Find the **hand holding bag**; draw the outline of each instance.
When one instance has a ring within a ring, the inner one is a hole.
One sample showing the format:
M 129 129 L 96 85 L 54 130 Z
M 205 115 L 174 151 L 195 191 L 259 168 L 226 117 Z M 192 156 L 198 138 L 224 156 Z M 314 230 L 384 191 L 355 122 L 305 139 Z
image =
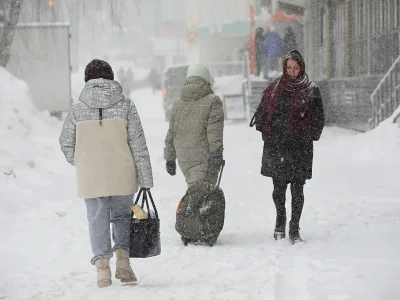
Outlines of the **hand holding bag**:
M 134 204 L 137 205 L 142 195 L 142 202 L 141 206 L 143 210 L 145 204 L 146 206 L 148 214 L 148 219 L 136 219 L 132 211 L 131 223 L 130 242 L 129 258 L 146 258 L 160 255 L 161 251 L 160 232 L 160 222 L 157 210 L 150 192 L 143 188 L 142 188 L 139 193 Z M 154 214 L 150 210 L 147 195 L 149 197 L 154 210 Z

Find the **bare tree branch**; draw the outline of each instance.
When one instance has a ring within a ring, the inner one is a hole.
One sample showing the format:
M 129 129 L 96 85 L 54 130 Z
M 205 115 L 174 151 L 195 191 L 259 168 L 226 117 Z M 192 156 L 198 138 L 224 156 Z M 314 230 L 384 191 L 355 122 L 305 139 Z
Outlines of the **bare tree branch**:
M 20 12 L 22 0 L 11 0 L 8 17 L 4 11 L 5 17 L 3 23 L 3 30 L 0 37 L 0 66 L 5 67 L 10 59 L 10 50 L 14 35 Z

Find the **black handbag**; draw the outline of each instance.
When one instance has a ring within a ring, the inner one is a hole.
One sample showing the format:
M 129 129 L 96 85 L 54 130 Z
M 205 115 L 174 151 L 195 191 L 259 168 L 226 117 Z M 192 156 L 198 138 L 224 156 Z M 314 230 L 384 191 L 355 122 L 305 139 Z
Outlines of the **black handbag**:
M 261 132 L 262 134 L 264 131 L 265 119 L 264 114 L 262 110 L 262 102 L 261 102 L 258 107 L 251 120 L 249 126 L 252 127 L 255 125 L 257 131 Z
M 148 219 L 140 219 L 134 218 L 133 211 L 131 217 L 130 246 L 129 253 L 129 257 L 134 258 L 146 258 L 160 255 L 161 251 L 160 232 L 160 222 L 157 210 L 150 192 L 143 188 L 142 188 L 139 193 L 134 204 L 137 205 L 142 195 L 142 202 L 141 206 L 144 210 L 146 204 L 148 215 Z M 154 212 L 150 211 L 147 195 L 149 196 Z

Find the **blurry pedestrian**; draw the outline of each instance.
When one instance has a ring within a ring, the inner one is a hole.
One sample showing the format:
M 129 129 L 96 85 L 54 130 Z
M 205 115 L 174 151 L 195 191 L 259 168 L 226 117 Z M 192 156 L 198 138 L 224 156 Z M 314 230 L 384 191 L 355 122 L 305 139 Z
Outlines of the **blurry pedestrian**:
M 260 76 L 261 70 L 263 65 L 265 61 L 265 56 L 263 47 L 263 43 L 265 39 L 264 33 L 264 29 L 260 27 L 256 29 L 255 38 L 255 43 L 256 63 L 256 76 Z
M 281 51 L 284 45 L 281 38 L 277 33 L 273 31 L 267 26 L 266 29 L 266 37 L 263 43 L 263 46 L 266 59 L 263 72 L 264 74 L 264 78 L 267 79 L 268 77 L 268 73 L 274 71 L 278 71 L 279 62 L 279 58 L 281 54 Z
M 296 37 L 291 27 L 287 27 L 286 31 L 283 42 L 284 42 L 284 46 L 282 52 L 283 55 L 285 55 L 291 51 L 297 49 Z

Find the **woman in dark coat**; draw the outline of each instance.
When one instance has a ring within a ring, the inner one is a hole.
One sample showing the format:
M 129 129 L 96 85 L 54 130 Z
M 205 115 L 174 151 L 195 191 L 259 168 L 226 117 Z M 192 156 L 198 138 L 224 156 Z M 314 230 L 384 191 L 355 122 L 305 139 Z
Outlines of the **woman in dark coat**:
M 274 235 L 275 239 L 284 238 L 286 227 L 286 210 L 285 206 L 287 185 L 291 183 L 292 205 L 291 220 L 289 224 L 289 236 L 293 244 L 302 240 L 299 233 L 299 224 L 304 202 L 304 195 L 303 190 L 305 181 L 312 178 L 313 148 L 313 141 L 319 141 L 324 125 L 324 113 L 320 91 L 316 85 L 308 79 L 305 69 L 305 63 L 300 51 L 293 50 L 285 57 L 283 67 L 283 74 L 274 79 L 263 92 L 261 101 L 254 118 L 257 130 L 262 132 L 264 145 L 261 174 L 268 177 L 272 177 L 274 186 L 273 197 L 277 213 Z

